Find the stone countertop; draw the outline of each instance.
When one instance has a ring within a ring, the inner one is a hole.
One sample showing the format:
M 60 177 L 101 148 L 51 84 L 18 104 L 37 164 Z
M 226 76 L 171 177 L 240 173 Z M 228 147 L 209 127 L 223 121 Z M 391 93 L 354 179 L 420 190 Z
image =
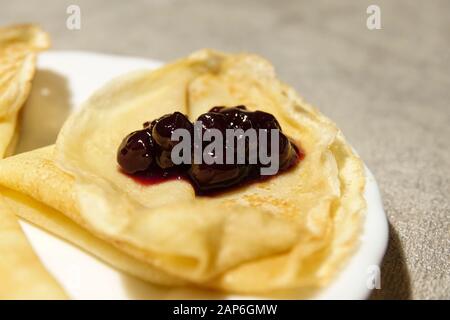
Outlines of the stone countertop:
M 372 293 L 372 298 L 423 299 L 450 298 L 450 33 L 450 2 L 446 0 L 425 1 L 367 1 L 363 0 L 325 1 L 276 1 L 264 0 L 192 1 L 188 0 L 118 1 L 95 0 L 60 1 L 42 0 L 38 2 L 0 0 L 0 25 L 29 22 L 39 22 L 51 35 L 54 49 L 84 50 L 154 58 L 167 61 L 187 54 L 199 48 L 208 47 L 229 51 L 246 51 L 258 53 L 273 62 L 280 77 L 295 87 L 306 100 L 318 107 L 337 123 L 377 178 L 390 224 L 390 244 L 382 266 L 382 288 Z M 67 7 L 74 3 L 81 8 L 81 30 L 66 29 Z M 366 9 L 371 3 L 381 7 L 381 30 L 368 30 Z

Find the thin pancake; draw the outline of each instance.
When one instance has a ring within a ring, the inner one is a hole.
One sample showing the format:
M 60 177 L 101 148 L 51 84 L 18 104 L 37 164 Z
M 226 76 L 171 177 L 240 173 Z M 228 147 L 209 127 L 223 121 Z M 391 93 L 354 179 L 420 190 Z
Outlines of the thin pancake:
M 64 292 L 58 284 L 42 265 L 24 236 L 15 216 L 11 212 L 4 201 L 2 195 L 0 195 L 0 212 L 1 216 L 0 223 L 0 276 L 1 280 L 0 291 L 0 299 L 63 299 L 67 298 Z
M 14 146 L 14 141 L 12 141 L 17 133 L 17 120 L 18 114 L 28 96 L 31 89 L 31 83 L 34 76 L 36 64 L 36 57 L 39 51 L 45 50 L 49 47 L 50 43 L 48 35 L 38 27 L 34 25 L 20 25 L 0 28 L 0 157 L 4 157 L 7 153 L 11 154 Z
M 37 27 L 32 25 L 23 25 L 0 28 L 0 158 L 12 155 L 18 135 L 18 113 L 28 96 L 31 87 L 31 83 L 35 70 L 35 61 L 37 52 L 47 48 L 49 44 L 48 35 Z M 10 208 L 0 193 L 0 299 L 63 299 L 67 298 L 62 288 L 45 269 L 33 251 Z
M 81 112 L 70 118 L 59 135 L 55 154 L 50 150 L 38 151 L 0 162 L 0 184 L 16 193 L 23 194 L 58 211 L 100 239 L 109 243 L 124 253 L 148 265 L 156 273 L 165 275 L 201 286 L 236 292 L 265 292 L 280 289 L 318 287 L 327 283 L 356 247 L 365 205 L 362 194 L 364 185 L 363 167 L 334 124 L 300 99 L 293 90 L 278 81 L 270 64 L 262 58 L 252 55 L 228 55 L 211 51 L 203 51 L 153 72 L 140 72 L 120 77 L 104 87 L 85 103 Z M 122 137 L 141 126 L 143 122 L 176 110 L 189 114 L 191 119 L 213 106 L 245 104 L 253 110 L 260 109 L 273 113 L 279 120 L 285 132 L 305 149 L 306 158 L 294 169 L 273 179 L 246 186 L 212 198 L 202 199 L 195 197 L 191 185 L 182 181 L 174 181 L 152 186 L 143 187 L 117 171 L 115 153 Z M 60 179 L 63 174 L 71 179 Z M 38 222 L 39 210 L 34 219 Z

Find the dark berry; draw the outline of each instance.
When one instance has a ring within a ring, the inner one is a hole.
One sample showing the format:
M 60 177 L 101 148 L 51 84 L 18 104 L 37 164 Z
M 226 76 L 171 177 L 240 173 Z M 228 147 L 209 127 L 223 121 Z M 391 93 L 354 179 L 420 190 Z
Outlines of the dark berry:
M 157 148 L 156 155 L 156 162 L 160 168 L 164 169 L 168 169 L 175 166 L 171 159 L 171 150 L 166 150 L 159 148 Z
M 255 128 L 258 129 L 268 129 L 266 130 L 276 129 L 281 130 L 281 127 L 279 123 L 273 115 L 266 112 L 260 111 L 255 111 L 250 114 L 250 117 Z
M 213 107 L 213 108 L 208 111 L 210 112 L 217 113 L 221 111 L 221 110 L 225 108 L 224 106 L 217 106 Z
M 216 129 L 220 131 L 224 134 L 225 134 L 225 130 L 227 127 L 227 120 L 224 114 L 211 112 L 210 112 L 203 114 L 198 117 L 197 121 L 201 121 L 203 130 L 212 129 Z
M 208 113 L 214 115 L 219 114 L 224 116 L 225 129 L 230 129 L 234 130 L 241 129 L 244 131 L 253 128 L 251 117 L 252 112 L 247 111 L 246 107 L 242 105 L 234 107 L 216 107 L 211 110 L 217 111 L 220 113 Z M 249 164 L 249 153 L 257 150 L 255 144 L 252 149 L 248 140 L 247 142 L 245 135 L 240 134 L 234 136 L 234 140 L 233 147 L 231 147 L 232 141 L 226 140 L 226 131 L 222 127 L 222 121 L 221 119 L 220 126 L 215 127 L 222 131 L 224 135 L 225 145 L 224 154 L 224 158 L 228 152 L 229 153 L 233 154 L 233 158 L 235 163 L 237 163 L 238 147 L 243 144 L 245 146 L 245 150 L 243 150 L 245 158 L 245 163 Z
M 151 131 L 159 119 L 156 119 L 152 121 L 147 121 L 143 124 L 143 128 L 145 129 L 149 129 L 151 133 Z
M 281 132 L 279 134 L 279 162 L 280 170 L 283 170 L 289 168 L 292 162 L 297 158 L 297 154 L 295 149 L 294 147 L 288 138 Z
M 193 164 L 189 170 L 188 174 L 196 189 L 199 194 L 203 194 L 220 190 L 225 189 L 238 184 L 246 179 L 248 175 L 249 169 L 246 165 L 224 164 L 214 164 L 210 165 L 204 164 Z
M 289 167 L 293 160 L 295 160 L 297 156 L 295 149 L 288 138 L 279 130 L 278 133 L 278 157 L 279 169 L 283 170 Z M 260 136 L 258 134 L 258 148 L 266 148 L 265 152 L 268 156 L 273 157 L 272 152 L 272 131 L 267 129 L 266 136 L 266 145 L 260 140 Z M 267 167 L 271 164 L 263 164 L 258 162 L 260 167 Z
M 179 112 L 174 112 L 176 113 L 166 115 L 158 119 L 150 124 L 153 139 L 155 144 L 156 154 L 156 162 L 160 168 L 167 169 L 175 166 L 171 159 L 171 154 L 173 147 L 180 141 L 172 140 L 172 134 L 175 130 L 180 129 L 188 130 L 191 135 L 193 131 L 193 126 L 186 116 Z
M 148 130 L 139 130 L 141 131 L 136 131 L 130 134 L 124 139 L 119 147 L 117 155 L 117 160 L 122 169 L 126 172 L 131 174 L 147 170 L 152 164 L 154 155 L 153 150 L 153 143 L 151 135 Z
M 199 116 L 197 120 L 202 123 L 202 134 L 205 135 L 209 130 L 214 129 L 219 130 L 221 133 L 223 138 L 222 142 L 225 143 L 227 123 L 226 117 L 220 113 L 209 112 Z M 208 154 L 213 158 L 220 157 L 216 154 L 215 149 Z M 202 150 L 212 141 L 203 141 L 201 144 Z M 225 144 L 222 150 L 222 162 L 226 161 L 225 160 Z M 194 149 L 198 149 L 200 147 L 194 142 Z M 214 141 L 215 137 L 211 140 Z
M 249 112 L 245 110 L 245 107 L 241 106 L 229 108 L 224 108 L 219 112 L 226 116 L 228 124 L 227 127 L 229 129 L 241 129 L 245 131 L 253 127 Z
M 179 112 L 174 112 L 176 113 L 166 115 L 158 119 L 154 125 L 151 132 L 155 143 L 163 149 L 168 150 L 172 148 L 176 145 L 178 141 L 172 141 L 171 138 L 173 132 L 177 129 L 185 129 L 192 133 L 193 128 L 192 124 L 186 116 Z

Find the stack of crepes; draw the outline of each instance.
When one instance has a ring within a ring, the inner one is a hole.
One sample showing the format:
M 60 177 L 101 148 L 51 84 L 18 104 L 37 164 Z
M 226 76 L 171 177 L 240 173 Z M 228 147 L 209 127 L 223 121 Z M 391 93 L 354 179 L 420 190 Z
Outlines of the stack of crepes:
M 35 72 L 36 56 L 39 51 L 47 49 L 50 43 L 48 35 L 36 26 L 30 25 L 0 28 L 0 158 L 12 154 L 18 135 L 18 118 L 19 112 L 27 98 L 31 88 L 31 83 Z M 67 296 L 58 284 L 42 265 L 29 244 L 8 204 L 4 201 L 0 191 L 0 299 L 61 299 Z
M 316 289 L 326 285 L 343 265 L 357 246 L 365 209 L 363 165 L 334 124 L 299 98 L 295 92 L 276 78 L 273 68 L 266 60 L 252 54 L 229 54 L 208 50 L 203 50 L 154 71 L 145 70 L 128 74 L 111 81 L 82 105 L 81 111 L 71 116 L 62 128 L 55 145 L 0 161 L 0 190 L 16 214 L 74 243 L 121 270 L 153 283 L 169 286 L 192 286 L 246 294 L 262 294 L 291 289 L 296 290 Z M 276 116 L 286 134 L 305 150 L 306 157 L 295 168 L 271 179 L 251 184 L 210 197 L 198 197 L 188 181 L 172 180 L 154 185 L 142 185 L 119 171 L 116 160 L 117 148 L 125 135 L 142 127 L 142 123 L 175 111 L 187 114 L 192 120 L 216 105 L 225 106 L 245 105 L 251 110 L 263 110 Z

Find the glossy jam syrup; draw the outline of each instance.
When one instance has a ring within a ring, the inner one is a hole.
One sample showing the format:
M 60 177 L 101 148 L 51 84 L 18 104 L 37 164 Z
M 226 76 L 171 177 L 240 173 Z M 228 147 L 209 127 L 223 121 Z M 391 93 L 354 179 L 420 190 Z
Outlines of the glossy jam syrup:
M 226 192 L 235 190 L 251 184 L 266 181 L 286 172 L 288 172 L 300 163 L 305 157 L 305 152 L 298 146 L 291 142 L 295 150 L 296 155 L 284 169 L 279 171 L 276 175 L 265 175 L 263 176 L 258 174 L 259 170 L 248 175 L 238 184 L 222 188 L 219 187 L 213 190 L 207 191 L 201 189 L 191 180 L 186 170 L 171 170 L 169 171 L 155 168 L 150 173 L 146 172 L 135 174 L 128 174 L 119 168 L 120 171 L 132 179 L 137 183 L 144 186 L 152 186 L 171 181 L 183 180 L 191 184 L 197 196 L 215 196 Z

